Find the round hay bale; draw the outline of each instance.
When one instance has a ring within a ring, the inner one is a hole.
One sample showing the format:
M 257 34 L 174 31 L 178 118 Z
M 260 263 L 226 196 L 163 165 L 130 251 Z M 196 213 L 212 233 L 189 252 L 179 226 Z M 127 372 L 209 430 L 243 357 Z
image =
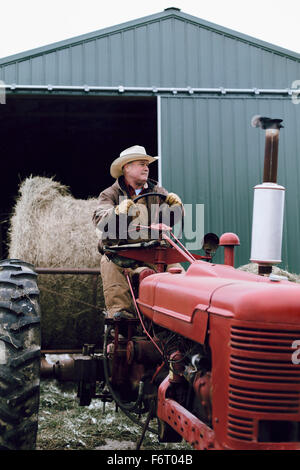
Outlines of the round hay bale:
M 294 274 L 280 268 L 276 266 L 273 266 L 272 271 L 274 274 L 287 277 L 289 281 L 300 283 L 300 275 Z M 250 263 L 239 267 L 240 270 L 256 274 L 258 274 L 258 264 L 256 263 Z
M 53 178 L 37 177 L 29 177 L 20 185 L 19 192 L 10 222 L 8 238 L 9 257 L 21 259 L 33 264 L 37 268 L 74 268 L 78 269 L 91 268 L 99 269 L 101 257 L 97 249 L 98 238 L 92 220 L 92 216 L 97 204 L 97 199 L 78 200 L 73 197 L 67 187 L 57 182 Z M 102 289 L 101 276 L 71 274 L 39 274 L 38 283 L 40 290 L 42 341 L 42 349 L 79 349 L 85 343 L 101 344 L 101 336 L 103 329 L 103 317 L 102 312 L 105 306 Z

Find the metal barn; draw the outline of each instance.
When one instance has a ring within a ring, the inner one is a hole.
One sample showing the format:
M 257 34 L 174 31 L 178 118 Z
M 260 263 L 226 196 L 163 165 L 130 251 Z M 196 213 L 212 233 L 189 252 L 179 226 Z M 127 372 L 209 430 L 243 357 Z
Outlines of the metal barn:
M 62 183 L 70 186 L 74 196 L 80 198 L 95 197 L 112 182 L 109 172 L 110 163 L 124 148 L 137 144 L 145 146 L 148 153 L 162 157 L 150 176 L 159 179 L 164 186 L 180 195 L 185 204 L 205 204 L 205 232 L 223 233 L 231 230 L 240 236 L 241 245 L 237 250 L 236 265 L 247 263 L 250 257 L 253 187 L 261 182 L 264 152 L 264 133 L 250 126 L 252 116 L 258 114 L 283 119 L 284 128 L 280 133 L 278 182 L 287 188 L 283 246 L 283 266 L 293 272 L 300 272 L 300 251 L 297 246 L 300 229 L 299 193 L 300 173 L 300 107 L 293 102 L 291 91 L 293 82 L 300 78 L 300 55 L 186 14 L 175 8 L 168 8 L 163 12 L 1 59 L 0 76 L 6 87 L 6 106 L 0 106 L 0 138 L 2 165 L 1 204 L 0 210 L 5 237 L 5 223 L 21 180 L 30 175 L 54 176 Z

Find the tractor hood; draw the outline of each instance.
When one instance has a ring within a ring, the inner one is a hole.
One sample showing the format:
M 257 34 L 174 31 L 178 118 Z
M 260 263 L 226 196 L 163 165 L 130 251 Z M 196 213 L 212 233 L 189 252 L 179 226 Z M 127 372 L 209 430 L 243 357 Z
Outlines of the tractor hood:
M 237 270 L 231 266 L 210 264 L 202 261 L 195 261 L 185 273 L 163 273 L 150 275 L 141 282 L 139 292 L 138 304 L 143 314 L 158 324 L 193 340 L 204 342 L 209 314 L 214 314 L 246 321 L 250 321 L 300 324 L 300 285 L 285 280 L 271 281 L 269 278 Z

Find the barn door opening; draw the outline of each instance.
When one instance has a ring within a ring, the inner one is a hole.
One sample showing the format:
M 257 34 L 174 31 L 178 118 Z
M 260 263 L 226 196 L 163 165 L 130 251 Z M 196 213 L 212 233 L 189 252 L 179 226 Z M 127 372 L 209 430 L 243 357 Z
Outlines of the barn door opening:
M 109 172 L 110 164 L 124 149 L 133 145 L 142 145 L 150 155 L 158 155 L 157 98 L 145 96 L 88 96 L 80 94 L 19 94 L 12 94 L 7 95 L 6 104 L 0 107 L 0 147 L 3 173 L 0 188 L 0 247 L 2 259 L 7 256 L 7 232 L 9 221 L 20 183 L 30 175 L 37 176 L 52 177 L 64 185 L 69 186 L 72 194 L 76 198 L 97 197 L 101 191 L 114 182 Z M 154 163 L 151 167 L 150 177 L 158 181 L 158 164 Z

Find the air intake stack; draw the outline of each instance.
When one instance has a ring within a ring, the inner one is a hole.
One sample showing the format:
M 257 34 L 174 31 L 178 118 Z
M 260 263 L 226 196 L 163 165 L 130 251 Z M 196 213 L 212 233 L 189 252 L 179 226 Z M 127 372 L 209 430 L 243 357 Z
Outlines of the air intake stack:
M 253 116 L 251 123 L 253 127 L 259 127 L 265 130 L 265 147 L 264 166 L 263 183 L 254 187 L 253 217 L 252 228 L 252 240 L 250 261 L 259 264 L 259 274 L 270 274 L 272 271 L 272 266 L 281 262 L 282 237 L 283 227 L 285 188 L 277 184 L 278 154 L 279 134 L 282 120 L 258 116 Z

